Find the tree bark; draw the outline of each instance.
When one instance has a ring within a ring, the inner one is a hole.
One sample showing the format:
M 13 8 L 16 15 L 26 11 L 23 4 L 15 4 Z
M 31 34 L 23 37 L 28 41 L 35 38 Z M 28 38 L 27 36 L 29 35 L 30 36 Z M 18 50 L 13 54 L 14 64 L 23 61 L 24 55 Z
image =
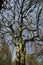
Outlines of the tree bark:
M 23 42 L 21 43 L 20 43 L 16 45 L 16 65 L 25 65 L 25 53 L 26 55 L 25 50 L 25 46 Z

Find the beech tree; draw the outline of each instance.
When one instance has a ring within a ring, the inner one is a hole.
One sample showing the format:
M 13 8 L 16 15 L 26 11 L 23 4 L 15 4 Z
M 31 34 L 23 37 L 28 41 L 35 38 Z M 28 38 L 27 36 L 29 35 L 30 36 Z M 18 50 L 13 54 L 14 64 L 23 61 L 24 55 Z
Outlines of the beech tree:
M 26 45 L 27 42 L 37 43 L 38 44 L 37 41 L 43 41 L 43 34 L 41 34 L 40 30 L 41 31 L 39 27 L 40 17 L 42 11 L 42 5 L 39 3 L 37 4 L 37 2 L 34 1 L 34 0 L 16 0 L 12 2 L 15 3 L 12 5 L 12 4 L 10 4 L 11 3 L 11 1 L 8 0 L 8 1 L 6 1 L 6 3 L 4 4 L 4 9 L 1 11 L 2 16 L 3 17 L 1 21 L 3 21 L 3 22 L 1 22 L 2 23 L 2 31 L 4 31 L 4 34 L 6 34 L 9 33 L 9 35 L 11 35 L 12 36 L 12 41 L 14 44 L 16 48 L 16 65 L 25 65 Z M 31 20 L 29 18 L 31 17 L 30 15 L 34 10 L 37 7 L 37 12 L 36 12 L 36 22 L 33 22 L 32 19 Z M 7 12 L 8 20 L 6 16 L 3 15 L 4 10 L 6 12 L 6 10 L 9 11 L 11 10 L 12 14 L 9 15 L 9 13 Z M 3 30 L 3 27 L 6 29 L 6 31 L 5 30 Z M 9 20 L 9 16 L 11 16 Z M 26 36 L 26 33 L 27 33 L 27 36 Z M 25 32 L 25 33 L 24 33 Z M 28 33 L 27 32 L 28 32 Z M 36 32 L 36 33 L 35 32 Z M 35 33 L 35 34 L 34 33 Z M 41 44 L 40 45 L 41 45 Z

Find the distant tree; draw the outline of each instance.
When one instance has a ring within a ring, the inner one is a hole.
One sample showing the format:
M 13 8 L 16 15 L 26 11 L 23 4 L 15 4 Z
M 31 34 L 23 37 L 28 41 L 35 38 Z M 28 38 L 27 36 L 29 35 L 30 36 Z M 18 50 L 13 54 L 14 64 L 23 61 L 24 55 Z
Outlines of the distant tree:
M 0 65 L 11 65 L 11 52 L 8 45 L 7 45 L 5 41 L 1 41 L 3 42 L 0 42 Z

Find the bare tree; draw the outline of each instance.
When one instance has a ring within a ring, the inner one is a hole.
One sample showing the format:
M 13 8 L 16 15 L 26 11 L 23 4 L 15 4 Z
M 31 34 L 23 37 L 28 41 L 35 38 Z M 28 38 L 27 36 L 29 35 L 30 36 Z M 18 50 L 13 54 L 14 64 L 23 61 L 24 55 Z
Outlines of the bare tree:
M 26 49 L 25 46 L 27 42 L 31 41 L 33 43 L 33 42 L 36 43 L 36 41 L 43 41 L 43 39 L 42 38 L 43 36 L 40 34 L 40 32 L 39 32 L 39 18 L 40 18 L 40 15 L 42 11 L 42 5 L 41 4 L 38 4 L 38 7 L 37 7 L 37 12 L 36 12 L 36 24 L 35 25 L 36 25 L 36 28 L 32 27 L 34 24 L 31 19 L 31 21 L 29 21 L 29 15 L 30 15 L 30 13 L 32 13 L 36 7 L 37 5 L 37 2 L 36 3 L 34 3 L 34 0 L 15 0 L 15 1 L 13 1 L 14 2 L 14 5 L 13 6 L 9 7 L 10 6 L 10 3 L 9 3 L 10 1 L 7 2 L 6 0 L 6 5 L 4 10 L 8 9 L 7 10 L 10 10 L 10 8 L 13 14 L 13 16 L 11 15 L 10 16 L 12 16 L 11 21 L 7 20 L 7 18 L 3 16 L 3 21 L 4 21 L 4 24 L 3 25 L 6 30 L 6 31 L 5 30 L 3 30 L 5 35 L 6 34 L 9 33 L 12 36 L 12 42 L 15 44 L 15 47 L 16 47 L 16 65 L 25 65 L 25 54 L 26 54 Z M 28 34 L 26 38 L 26 33 L 23 33 L 25 31 L 29 32 L 27 33 Z M 7 6 L 7 4 L 9 3 L 9 5 Z M 33 33 L 37 32 L 36 34 Z M 40 35 L 42 36 L 40 37 Z M 9 14 L 8 14 L 9 17 Z M 4 20 L 5 19 L 5 21 Z M 7 25 L 6 24 L 7 23 Z M 8 30 L 8 29 L 10 29 Z M 3 15 L 3 14 L 2 14 Z M 7 22 L 6 22 L 7 21 Z M 6 23 L 5 22 L 6 22 Z M 10 30 L 10 31 L 9 31 Z M 41 45 L 41 44 L 40 44 Z

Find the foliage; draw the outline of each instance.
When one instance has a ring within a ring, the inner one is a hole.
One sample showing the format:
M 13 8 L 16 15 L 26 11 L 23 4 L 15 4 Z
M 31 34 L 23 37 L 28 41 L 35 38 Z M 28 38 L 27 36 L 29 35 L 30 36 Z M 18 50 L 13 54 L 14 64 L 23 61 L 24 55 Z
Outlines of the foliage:
M 30 54 L 26 54 L 26 65 L 37 65 L 37 61 L 36 61 L 35 57 L 31 56 Z
M 11 65 L 11 53 L 9 47 L 6 43 L 7 42 L 0 42 L 0 65 Z

